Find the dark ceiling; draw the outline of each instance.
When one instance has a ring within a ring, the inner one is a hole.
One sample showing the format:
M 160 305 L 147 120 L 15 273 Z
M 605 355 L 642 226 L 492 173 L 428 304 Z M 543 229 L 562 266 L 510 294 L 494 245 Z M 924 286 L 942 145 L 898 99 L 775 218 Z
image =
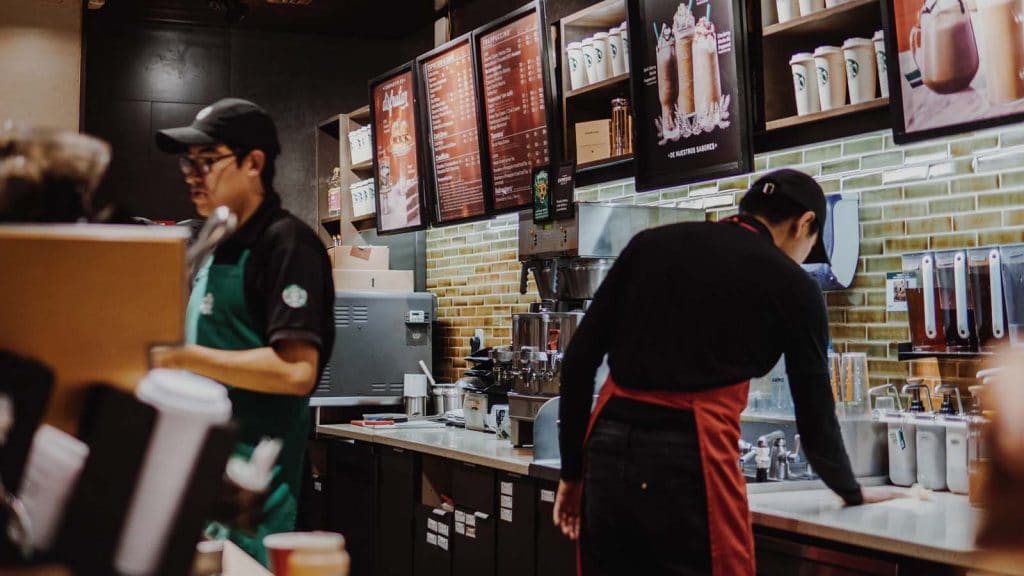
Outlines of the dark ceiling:
M 107 0 L 103 8 L 90 11 L 90 17 L 116 18 L 131 21 L 154 21 L 216 26 L 230 25 L 238 28 L 324 34 L 354 37 L 402 37 L 431 25 L 434 19 L 434 0 L 314 0 L 308 5 L 275 4 L 264 0 Z M 245 16 L 239 21 L 238 15 L 243 11 Z

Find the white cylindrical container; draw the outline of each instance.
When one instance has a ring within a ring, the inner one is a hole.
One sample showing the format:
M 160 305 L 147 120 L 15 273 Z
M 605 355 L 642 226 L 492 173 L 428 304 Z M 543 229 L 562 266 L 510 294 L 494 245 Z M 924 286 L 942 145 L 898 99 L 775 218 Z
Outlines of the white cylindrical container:
M 612 76 L 618 76 L 625 72 L 621 32 L 620 28 L 611 28 L 608 32 L 608 43 L 612 72 Z
M 924 488 L 931 490 L 947 490 L 946 465 L 946 448 L 945 427 L 940 421 L 917 422 L 917 482 Z
M 572 90 L 576 90 L 585 87 L 588 83 L 588 78 L 584 60 L 582 44 L 578 42 L 573 42 L 568 44 L 567 49 L 567 65 L 569 69 L 570 77 L 570 85 Z
M 889 89 L 884 31 L 879 29 L 873 36 L 873 40 L 875 51 L 877 72 L 881 95 L 884 98 L 889 97 Z
M 608 36 L 606 32 L 599 32 L 593 36 L 594 64 L 595 76 L 597 81 L 602 81 L 607 79 L 611 74 L 611 64 L 608 51 Z
M 894 485 L 907 487 L 911 486 L 917 482 L 916 428 L 909 418 L 901 414 L 887 416 L 881 420 L 887 424 L 889 471 L 890 480 Z
M 231 415 L 231 404 L 225 386 L 209 379 L 186 371 L 158 369 L 149 372 L 139 384 L 135 394 L 140 401 L 152 405 L 158 413 L 138 482 L 132 496 L 124 529 L 114 560 L 115 569 L 127 576 L 148 576 L 155 573 L 190 478 L 193 466 L 203 447 L 210 427 L 227 423 Z
M 831 8 L 842 4 L 846 2 L 848 0 L 825 0 L 825 8 Z
M 73 436 L 44 423 L 35 433 L 25 469 L 19 495 L 31 524 L 35 551 L 48 551 L 51 547 L 65 512 L 64 507 L 76 484 L 89 453 L 89 446 Z
M 799 0 L 799 12 L 801 17 L 807 16 L 825 9 L 825 0 Z
M 792 69 L 794 90 L 798 115 L 804 115 L 820 111 L 820 98 L 818 92 L 818 83 L 814 55 L 807 52 L 802 52 L 793 55 L 790 61 Z
M 815 50 L 814 54 L 816 71 L 821 105 L 821 110 L 825 111 L 845 105 L 847 88 L 845 67 L 842 50 L 834 46 L 821 46 Z
M 799 0 L 776 0 L 777 17 L 779 23 L 784 23 L 799 17 L 800 9 Z
M 621 33 L 622 46 L 624 70 L 627 74 L 630 70 L 630 49 L 628 27 L 626 22 L 623 22 L 620 27 Z
M 584 69 L 586 71 L 588 84 L 594 83 L 598 81 L 597 74 L 595 67 L 595 57 L 594 40 L 592 37 L 588 37 L 581 42 L 581 47 L 583 55 Z
M 778 16 L 776 0 L 761 0 L 762 27 L 766 27 L 778 23 Z
M 962 494 L 969 494 L 968 447 L 968 426 L 965 420 L 956 419 L 946 421 L 946 469 L 948 489 L 953 493 Z
M 851 104 L 857 104 L 873 100 L 876 96 L 877 74 L 877 63 L 875 57 L 874 41 L 864 38 L 849 38 L 842 46 L 846 67 L 847 82 L 849 91 Z

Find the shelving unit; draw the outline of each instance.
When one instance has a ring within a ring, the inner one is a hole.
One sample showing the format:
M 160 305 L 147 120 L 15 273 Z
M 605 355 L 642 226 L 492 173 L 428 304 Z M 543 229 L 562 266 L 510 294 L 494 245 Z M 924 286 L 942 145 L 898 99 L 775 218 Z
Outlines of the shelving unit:
M 844 106 L 825 112 L 797 116 L 790 59 L 796 52 L 813 52 L 817 47 L 826 45 L 841 46 L 845 40 L 855 37 L 871 38 L 876 31 L 882 28 L 880 0 L 849 0 L 840 5 L 783 23 L 762 27 L 758 24 L 752 25 L 751 60 L 755 93 L 761 97 L 754 99 L 761 104 L 755 111 L 755 151 L 763 152 L 848 136 L 884 128 L 890 125 L 889 100 L 882 98 L 861 104 Z
M 576 134 L 575 127 L 577 123 L 612 118 L 611 100 L 620 97 L 630 98 L 630 73 L 621 74 L 576 90 L 571 89 L 570 72 L 565 57 L 569 43 L 578 42 L 598 32 L 605 32 L 626 20 L 625 0 L 606 0 L 561 19 L 558 25 L 558 47 L 560 75 L 561 82 L 564 155 L 565 159 L 576 159 Z M 626 157 L 610 158 L 577 166 L 576 186 L 585 186 L 632 175 L 631 155 Z
M 898 343 L 898 361 L 906 361 L 930 359 L 953 360 L 978 360 L 994 356 L 995 354 L 991 352 L 948 352 L 932 351 L 926 352 L 914 351 L 911 343 L 907 342 Z
M 317 133 L 317 177 L 318 211 L 321 226 L 328 242 L 331 236 L 340 235 L 344 244 L 363 244 L 358 236 L 360 232 L 375 228 L 376 224 L 376 215 L 370 215 L 354 218 L 350 188 L 353 183 L 372 177 L 373 171 L 373 161 L 367 161 L 352 165 L 348 134 L 353 131 L 369 124 L 369 106 L 364 106 L 347 114 L 340 114 L 319 123 Z M 339 214 L 329 214 L 327 196 L 328 186 L 334 167 L 341 167 L 341 210 Z

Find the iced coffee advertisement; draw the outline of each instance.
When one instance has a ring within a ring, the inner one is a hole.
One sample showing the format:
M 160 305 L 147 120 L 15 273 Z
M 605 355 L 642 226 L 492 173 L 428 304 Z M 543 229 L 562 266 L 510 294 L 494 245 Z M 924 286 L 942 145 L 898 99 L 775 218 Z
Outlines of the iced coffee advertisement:
M 376 182 L 378 230 L 382 233 L 404 231 L 423 225 L 416 131 L 418 126 L 414 96 L 414 82 L 412 70 L 407 69 L 389 78 L 371 83 L 374 150 L 374 166 Z
M 899 70 L 899 91 L 894 95 L 903 122 L 897 124 L 895 134 L 899 142 L 967 130 L 1020 118 L 1024 115 L 1024 0 L 893 0 L 892 7 L 898 63 L 889 62 Z
M 633 40 L 633 91 L 637 99 L 637 187 L 641 190 L 705 179 L 742 171 L 751 163 L 747 114 L 741 87 L 738 43 L 742 35 L 731 0 L 634 0 L 629 3 L 630 36 Z

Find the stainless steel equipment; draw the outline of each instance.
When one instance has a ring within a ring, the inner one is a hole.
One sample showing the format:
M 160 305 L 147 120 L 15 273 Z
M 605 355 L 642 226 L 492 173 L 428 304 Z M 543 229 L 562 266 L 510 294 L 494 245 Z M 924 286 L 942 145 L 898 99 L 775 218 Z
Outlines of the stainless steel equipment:
M 437 383 L 432 388 L 432 393 L 434 400 L 434 410 L 435 414 L 442 415 L 450 411 L 463 408 L 463 391 L 457 384 L 449 383 Z
M 405 374 L 420 374 L 420 361 L 432 366 L 432 325 L 435 315 L 435 296 L 430 293 L 399 293 L 338 291 L 335 295 L 335 342 L 330 359 L 310 400 L 310 406 L 403 405 Z
M 549 399 L 558 395 L 562 357 L 588 305 L 619 254 L 636 234 L 645 229 L 680 222 L 705 220 L 704 210 L 690 209 L 581 203 L 576 205 L 574 218 L 536 225 L 529 210 L 520 214 L 519 237 L 519 258 L 522 264 L 520 292 L 527 294 L 531 271 L 542 302 L 532 305 L 530 313 L 513 314 L 513 344 L 509 352 L 511 363 L 503 365 L 502 370 L 513 378 L 512 391 L 508 394 L 513 444 L 517 446 L 533 445 L 533 424 L 539 410 Z

